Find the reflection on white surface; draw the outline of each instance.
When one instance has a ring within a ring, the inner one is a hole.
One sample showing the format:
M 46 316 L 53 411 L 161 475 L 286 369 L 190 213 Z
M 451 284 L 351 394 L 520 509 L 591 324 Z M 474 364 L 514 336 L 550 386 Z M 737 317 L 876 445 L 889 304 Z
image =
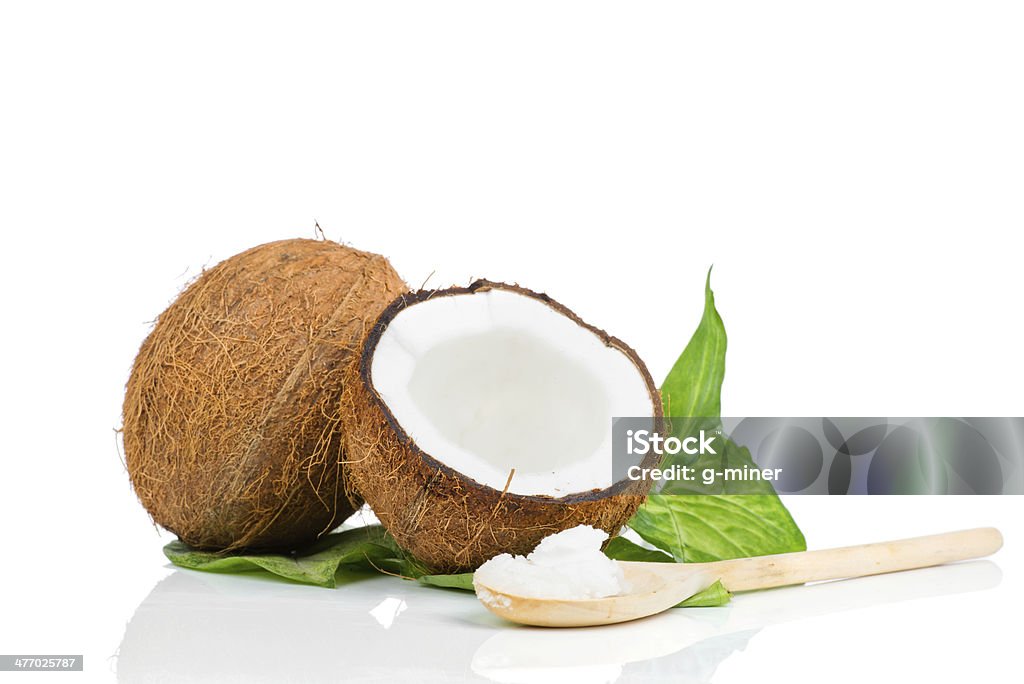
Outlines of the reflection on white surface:
M 235 681 L 244 682 L 333 681 L 390 681 L 599 682 L 658 681 L 707 683 L 723 660 L 742 649 L 759 630 L 773 624 L 886 603 L 988 589 L 1000 584 L 1001 572 L 992 562 L 980 561 L 910 572 L 740 595 L 724 608 L 676 610 L 640 621 L 606 627 L 557 630 L 512 626 L 488 614 L 469 593 L 427 588 L 380 575 L 346 574 L 337 590 L 330 590 L 278 582 L 258 573 L 239 577 L 178 570 L 157 584 L 129 621 L 117 658 L 118 681 Z
M 678 653 L 692 643 L 693 622 L 678 610 L 649 619 L 597 628 L 563 629 L 521 628 L 511 627 L 495 634 L 476 651 L 471 662 L 471 670 L 487 680 L 507 684 L 583 682 L 616 682 L 637 663 L 655 663 Z M 723 643 L 711 644 L 693 654 L 716 663 L 746 643 L 747 637 L 730 634 Z M 690 676 L 705 669 L 698 663 L 672 659 L 669 666 L 652 671 L 665 681 L 688 681 Z M 649 677 L 652 672 L 648 667 L 646 673 Z
M 737 595 L 730 605 L 720 608 L 673 610 L 645 620 L 597 628 L 555 630 L 523 627 L 506 629 L 494 635 L 476 651 L 470 667 L 488 680 L 505 683 L 587 681 L 586 670 L 593 665 L 618 666 L 620 679 L 599 681 L 626 681 L 638 677 L 677 682 L 708 682 L 721 662 L 744 647 L 761 628 L 778 623 L 886 603 L 987 589 L 997 586 L 1002 578 L 1000 568 L 987 560 L 921 570 Z
M 375 607 L 369 611 L 370 615 L 385 629 L 390 628 L 396 617 L 406 609 L 407 605 L 405 601 L 397 598 L 390 597 L 385 599 Z

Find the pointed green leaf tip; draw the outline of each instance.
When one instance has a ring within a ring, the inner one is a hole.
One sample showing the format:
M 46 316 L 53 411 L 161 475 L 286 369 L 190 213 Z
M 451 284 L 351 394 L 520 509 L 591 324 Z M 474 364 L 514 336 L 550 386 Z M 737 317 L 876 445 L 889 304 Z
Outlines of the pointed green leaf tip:
M 727 338 L 724 324 L 715 306 L 714 294 L 711 285 L 711 267 L 706 278 L 704 312 L 699 325 L 685 348 L 668 374 L 661 388 L 665 416 L 706 417 L 719 417 L 721 410 L 721 389 L 724 378 Z
M 717 607 L 727 604 L 731 599 L 732 594 L 724 587 L 720 581 L 716 580 L 714 584 L 698 593 L 679 603 L 676 607 L 688 608 L 705 607 Z

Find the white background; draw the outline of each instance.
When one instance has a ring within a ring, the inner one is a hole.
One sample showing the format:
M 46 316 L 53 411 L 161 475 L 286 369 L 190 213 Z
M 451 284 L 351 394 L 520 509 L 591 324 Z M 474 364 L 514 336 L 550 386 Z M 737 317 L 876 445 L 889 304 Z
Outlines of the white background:
M 1019 236 L 1024 223 L 1024 10 L 1013 2 L 887 2 L 521 3 L 4 3 L 0 10 L 0 180 L 3 472 L 0 487 L 0 652 L 86 653 L 88 679 L 113 679 L 126 622 L 167 569 L 160 548 L 170 537 L 154 530 L 130 489 L 115 443 L 124 381 L 150 322 L 203 267 L 268 239 L 313 235 L 316 220 L 328 237 L 388 256 L 410 284 L 446 285 L 484 276 L 542 289 L 637 348 L 657 379 L 664 376 L 700 318 L 702 281 L 708 265 L 730 337 L 724 415 L 1020 415 L 1024 367 Z M 942 681 L 999 676 L 1013 667 L 1019 645 L 1004 625 L 1024 599 L 1024 529 L 1020 499 L 806 499 L 789 501 L 813 548 L 990 523 L 1003 527 L 1008 545 L 995 559 L 1004 577 L 996 590 L 838 613 L 767 628 L 718 668 L 715 681 L 898 679 L 912 674 Z M 382 583 L 302 595 L 346 609 L 346 596 L 399 592 L 426 632 L 438 629 L 415 603 L 466 610 L 468 597 L 430 594 L 383 577 Z M 368 628 L 352 642 L 340 622 L 326 677 L 339 679 L 370 637 L 387 642 L 389 630 Z M 398 661 L 415 668 L 417 635 L 407 632 L 377 676 L 389 680 Z M 275 643 L 283 659 L 299 646 L 284 633 Z M 479 675 L 453 659 L 452 678 Z M 245 638 L 223 641 L 226 658 Z

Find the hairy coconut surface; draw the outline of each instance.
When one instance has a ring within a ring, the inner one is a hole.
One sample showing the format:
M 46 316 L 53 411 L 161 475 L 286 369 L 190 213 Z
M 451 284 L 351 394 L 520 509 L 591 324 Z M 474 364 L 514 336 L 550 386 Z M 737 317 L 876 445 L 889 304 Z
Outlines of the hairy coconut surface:
M 358 361 L 359 345 L 376 316 L 406 287 L 385 258 L 327 241 L 296 239 L 264 244 L 230 258 L 201 274 L 161 315 L 137 354 L 128 383 L 123 409 L 123 439 L 127 468 L 135 491 L 154 521 L 196 548 L 222 550 L 251 549 L 286 551 L 301 547 L 336 526 L 352 512 L 344 481 L 341 422 L 336 409 L 346 379 L 346 366 Z
M 447 465 L 442 454 L 428 453 L 416 442 L 374 385 L 372 370 L 375 351 L 389 325 L 406 309 L 437 298 L 472 296 L 494 290 L 509 292 L 541 302 L 597 338 L 595 344 L 616 350 L 627 358 L 641 378 L 652 417 L 661 420 L 661 399 L 647 370 L 634 351 L 618 339 L 583 322 L 569 310 L 543 295 L 512 285 L 479 280 L 468 287 L 403 294 L 384 311 L 365 340 L 359 365 L 351 365 L 342 398 L 342 412 L 347 428 L 344 436 L 350 481 L 402 547 L 437 572 L 458 572 L 472 570 L 498 553 L 527 554 L 546 535 L 581 524 L 593 525 L 614 536 L 640 505 L 650 486 L 650 481 L 621 481 L 604 488 L 576 491 L 560 496 L 515 493 L 508 487 L 488 486 Z M 652 452 L 641 465 L 653 468 L 658 458 Z M 411 347 L 417 340 L 400 340 Z M 492 362 L 501 365 L 503 359 L 495 357 Z

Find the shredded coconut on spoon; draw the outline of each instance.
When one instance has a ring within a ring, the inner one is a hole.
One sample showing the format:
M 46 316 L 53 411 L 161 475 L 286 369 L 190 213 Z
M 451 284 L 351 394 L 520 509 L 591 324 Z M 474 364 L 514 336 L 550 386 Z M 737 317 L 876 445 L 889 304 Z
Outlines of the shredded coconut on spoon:
M 587 525 L 581 525 L 546 537 L 528 556 L 499 555 L 482 564 L 474 573 L 474 586 L 480 599 L 491 604 L 508 602 L 504 597 L 494 595 L 488 588 L 504 594 L 539 599 L 563 599 L 567 600 L 601 598 L 623 594 L 628 590 L 621 567 L 601 551 L 601 545 L 610 537 L 606 532 Z

